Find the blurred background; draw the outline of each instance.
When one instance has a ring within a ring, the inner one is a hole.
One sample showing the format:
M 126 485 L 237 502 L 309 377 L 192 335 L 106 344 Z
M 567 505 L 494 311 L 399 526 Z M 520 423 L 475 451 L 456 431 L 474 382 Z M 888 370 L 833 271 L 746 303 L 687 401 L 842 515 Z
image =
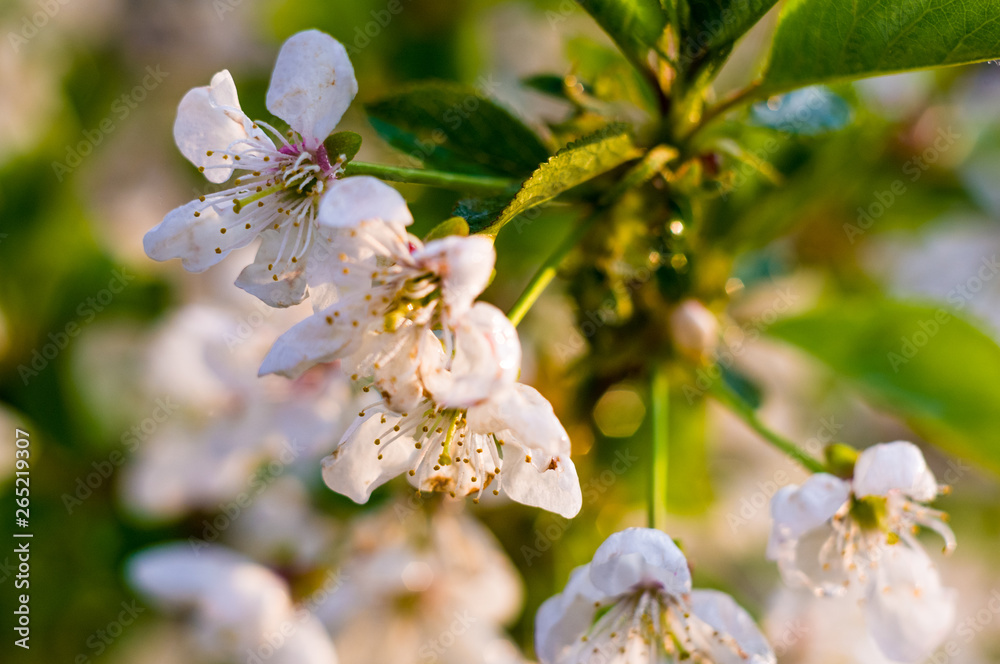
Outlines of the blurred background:
M 271 68 L 282 40 L 300 29 L 321 28 L 347 45 L 360 84 L 358 99 L 339 127 L 365 137 L 359 160 L 408 165 L 367 124 L 362 105 L 408 82 L 432 78 L 461 81 L 498 99 L 551 141 L 571 108 L 521 81 L 536 75 L 579 76 L 608 114 L 642 122 L 641 104 L 631 103 L 626 64 L 590 20 L 572 1 L 7 0 L 0 6 L 0 493 L 4 507 L 13 505 L 13 429 L 31 432 L 31 620 L 30 652 L 13 648 L 7 623 L 14 608 L 12 548 L 0 548 L 4 650 L 15 662 L 249 662 L 248 655 L 207 647 L 192 622 L 207 621 L 161 611 L 125 579 L 126 566 L 135 552 L 165 542 L 228 548 L 274 571 L 303 605 L 339 577 L 331 594 L 310 604 L 345 662 L 499 662 L 533 660 L 532 622 L 539 603 L 562 589 L 571 569 L 588 561 L 606 536 L 628 525 L 643 525 L 648 438 L 647 389 L 586 356 L 592 333 L 583 322 L 605 320 L 604 294 L 568 297 L 565 281 L 551 287 L 520 328 L 526 356 L 522 380 L 538 387 L 552 402 L 572 439 L 584 493 L 583 513 L 573 521 L 508 502 L 445 503 L 435 496 L 416 497 L 402 480 L 359 507 L 323 486 L 318 468 L 358 409 L 358 396 L 334 366 L 294 380 L 255 377 L 262 354 L 304 311 L 268 309 L 231 284 L 247 256 L 234 256 L 203 275 L 154 262 L 142 250 L 142 236 L 171 209 L 213 189 L 172 145 L 175 106 L 187 90 L 226 67 L 234 75 L 244 110 L 255 119 L 269 117 L 263 103 Z M 727 289 L 731 303 L 719 317 L 734 371 L 760 395 L 763 416 L 774 429 L 808 446 L 839 439 L 860 446 L 906 438 L 921 443 L 918 432 L 865 399 L 807 355 L 766 336 L 775 319 L 813 308 L 832 292 L 915 298 L 962 310 L 962 315 L 993 339 L 1000 338 L 1000 69 L 993 64 L 875 79 L 819 94 L 807 113 L 794 113 L 794 99 L 759 105 L 744 119 L 770 169 L 740 169 L 722 199 L 719 219 L 740 220 L 741 233 L 719 249 L 739 255 Z M 696 585 L 730 592 L 766 626 L 781 662 L 878 662 L 848 606 L 810 603 L 783 587 L 763 555 L 769 526 L 767 501 L 781 485 L 800 481 L 805 475 L 714 402 L 706 401 L 697 375 L 678 385 L 671 424 L 670 530 L 692 561 Z M 939 506 L 950 513 L 961 545 L 951 558 L 938 561 L 945 581 L 961 591 L 959 622 L 951 639 L 963 663 L 1000 662 L 1000 488 L 994 473 L 963 458 L 925 448 L 936 475 L 955 489 Z M 498 277 L 484 297 L 507 308 L 575 215 L 569 206 L 550 205 L 540 215 L 519 222 L 498 237 Z M 749 79 L 761 59 L 773 12 L 742 42 L 719 80 L 719 94 Z M 418 236 L 449 215 L 456 195 L 422 187 L 401 185 L 417 219 Z M 588 287 L 577 274 L 569 291 Z M 608 308 L 621 315 L 621 293 Z

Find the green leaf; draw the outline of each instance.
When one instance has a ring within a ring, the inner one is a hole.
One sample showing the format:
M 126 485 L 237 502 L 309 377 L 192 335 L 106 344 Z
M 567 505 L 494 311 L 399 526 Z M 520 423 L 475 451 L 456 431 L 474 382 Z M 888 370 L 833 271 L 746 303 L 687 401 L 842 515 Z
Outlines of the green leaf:
M 681 59 L 689 62 L 699 59 L 707 53 L 728 48 L 764 16 L 776 2 L 776 0 L 688 0 L 690 17 L 688 27 L 681 43 Z
M 819 82 L 860 78 L 903 71 L 992 60 L 1000 55 L 1000 3 L 996 0 L 843 0 L 791 0 L 784 7 L 774 39 L 770 60 L 762 82 L 762 93 L 770 94 Z
M 362 144 L 362 137 L 357 133 L 350 131 L 341 131 L 330 135 L 324 142 L 324 146 L 331 161 L 335 161 L 342 155 L 345 162 L 350 162 L 357 154 Z
M 931 442 L 953 453 L 971 458 L 1000 471 L 1000 348 L 994 340 L 951 310 L 933 306 L 882 300 L 846 300 L 794 318 L 779 321 L 768 329 L 769 334 L 798 346 L 826 363 L 835 372 L 855 384 L 872 400 L 905 417 L 914 428 Z
M 659 43 L 668 22 L 668 16 L 658 0 L 578 0 L 579 4 L 591 15 L 633 63 L 645 68 L 649 51 L 653 50 L 660 52 Z
M 623 124 L 612 124 L 596 133 L 568 145 L 536 169 L 501 212 L 486 226 L 482 227 L 470 222 L 470 226 L 477 232 L 495 235 L 501 227 L 519 214 L 548 201 L 570 189 L 610 170 L 640 155 Z
M 437 225 L 425 236 L 424 241 L 427 242 L 438 239 L 451 236 L 458 236 L 467 237 L 469 234 L 469 226 L 466 220 L 459 216 L 455 216 L 441 222 Z
M 390 144 L 431 168 L 471 174 L 494 174 L 522 176 L 530 172 L 549 156 L 549 152 L 536 134 L 511 113 L 474 88 L 452 83 L 433 82 L 417 84 L 366 106 L 373 127 Z

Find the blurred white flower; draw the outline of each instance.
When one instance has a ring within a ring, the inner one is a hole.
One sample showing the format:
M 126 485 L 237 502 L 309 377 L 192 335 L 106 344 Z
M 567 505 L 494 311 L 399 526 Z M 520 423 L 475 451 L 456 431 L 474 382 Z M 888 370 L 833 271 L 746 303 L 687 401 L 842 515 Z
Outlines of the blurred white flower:
M 168 544 L 141 552 L 128 563 L 126 574 L 131 584 L 161 610 L 175 613 L 190 612 L 190 626 L 206 659 L 266 661 L 276 664 L 337 664 L 336 652 L 324 627 L 312 613 L 295 608 L 287 584 L 270 570 L 222 547 L 212 546 L 196 551 L 186 544 Z
M 630 528 L 610 536 L 596 551 L 592 562 L 574 570 L 564 591 L 546 601 L 536 615 L 536 650 L 542 664 L 563 664 L 611 662 L 649 664 L 691 659 L 696 662 L 731 664 L 742 662 L 761 664 L 776 662 L 775 655 L 749 615 L 727 594 L 712 590 L 692 590 L 687 561 L 670 537 L 661 531 L 644 528 Z
M 470 516 L 440 509 L 430 518 L 403 502 L 351 523 L 351 535 L 341 570 L 344 584 L 314 611 L 332 633 L 343 664 L 390 662 L 394 664 L 466 664 L 471 661 L 486 664 L 518 664 L 525 661 L 501 628 L 516 617 L 521 607 L 523 592 L 518 574 L 491 533 Z
M 801 486 L 785 486 L 775 494 L 771 504 L 773 524 L 767 557 L 777 561 L 785 581 L 812 589 L 816 594 L 840 596 L 853 591 L 865 593 L 869 630 L 886 655 L 897 661 L 914 662 L 922 660 L 941 642 L 955 618 L 955 591 L 943 588 L 931 561 L 914 535 L 920 525 L 938 532 L 944 540 L 946 554 L 955 548 L 955 538 L 942 513 L 924 506 L 942 491 L 919 449 L 911 443 L 900 441 L 872 446 L 858 455 L 850 482 L 821 472 L 812 476 Z
M 259 236 L 262 240 L 255 262 L 242 272 L 236 284 L 276 308 L 298 303 L 306 296 L 305 267 L 314 236 L 316 215 L 322 195 L 332 189 L 343 159 L 328 153 L 324 143 L 358 92 L 353 68 L 342 44 L 325 34 L 311 29 L 292 36 L 284 44 L 278 56 L 267 95 L 267 108 L 290 125 L 289 139 L 263 121 L 253 121 L 241 111 L 235 85 L 228 69 L 215 74 L 209 86 L 191 89 L 180 103 L 173 133 L 179 149 L 213 183 L 226 182 L 235 170 L 243 171 L 231 188 L 202 197 L 170 212 L 143 240 L 147 254 L 158 261 L 181 257 L 184 268 L 198 273 L 221 261 L 232 250 L 248 245 Z M 280 143 L 277 147 L 263 129 L 269 130 Z M 384 184 L 382 191 L 394 191 Z
M 163 406 L 122 439 L 136 454 L 125 467 L 122 488 L 126 508 L 149 518 L 173 518 L 197 508 L 214 510 L 241 493 L 256 497 L 276 478 L 302 464 L 314 462 L 342 432 L 354 407 L 352 392 L 346 377 L 332 367 L 318 368 L 295 381 L 257 377 L 253 369 L 266 348 L 256 340 L 296 314 L 292 311 L 275 312 L 275 318 L 260 325 L 243 340 L 239 331 L 248 325 L 231 311 L 195 305 L 180 310 L 160 331 L 149 348 L 145 390 L 158 399 Z
M 500 310 L 482 301 L 474 305 L 452 330 L 444 330 L 444 343 L 452 352 L 446 353 L 437 337 L 428 331 L 423 338 L 418 365 L 409 372 L 427 396 L 415 404 L 411 411 L 396 414 L 384 398 L 364 409 L 332 455 L 323 460 L 323 477 L 329 487 L 359 503 L 366 503 L 374 489 L 405 471 L 411 484 L 421 490 L 448 492 L 452 497 L 475 494 L 477 503 L 484 490 L 495 483 L 494 496 L 502 492 L 517 502 L 546 509 L 570 518 L 579 512 L 583 499 L 571 452 L 570 440 L 547 400 L 532 388 L 517 382 L 521 351 L 515 328 Z
M 888 664 L 892 661 L 886 657 L 867 631 L 864 612 L 856 596 L 829 599 L 825 602 L 817 602 L 811 593 L 786 588 L 779 590 L 773 600 L 763 624 L 768 638 L 781 661 L 797 664 L 845 664 L 851 662 L 870 664 Z

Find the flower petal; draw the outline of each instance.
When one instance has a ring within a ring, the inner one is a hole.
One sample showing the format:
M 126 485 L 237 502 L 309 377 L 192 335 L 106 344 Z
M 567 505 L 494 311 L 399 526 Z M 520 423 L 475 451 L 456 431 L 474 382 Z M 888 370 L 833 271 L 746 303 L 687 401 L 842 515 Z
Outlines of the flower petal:
M 825 473 L 818 473 L 811 476 L 800 486 L 791 485 L 781 488 L 771 500 L 772 531 L 768 547 L 768 556 L 772 561 L 777 559 L 779 547 L 784 543 L 797 539 L 809 531 L 819 527 L 832 518 L 848 499 L 850 494 L 850 484 L 836 477 Z
M 855 465 L 853 484 L 854 492 L 860 499 L 869 496 L 885 496 L 891 491 L 899 491 L 917 501 L 926 502 L 936 497 L 938 490 L 936 479 L 928 467 L 922 453 L 918 447 L 907 441 L 895 441 L 897 442 L 877 444 L 861 452 Z
M 332 361 L 354 352 L 362 344 L 372 319 L 366 316 L 367 311 L 363 297 L 354 296 L 319 312 L 301 321 L 279 337 L 265 358 L 259 370 L 259 376 L 274 373 L 295 379 L 315 364 Z
M 517 382 L 508 390 L 485 403 L 469 409 L 467 419 L 471 430 L 476 433 L 494 433 L 506 442 L 517 446 L 536 457 L 570 456 L 571 446 L 568 435 L 556 416 L 550 403 L 534 388 Z M 547 462 L 539 461 L 543 469 Z
M 591 581 L 610 598 L 644 589 L 660 588 L 677 598 L 691 592 L 691 578 L 686 559 L 669 535 L 661 531 L 647 528 L 629 528 L 611 535 L 596 551 L 591 566 Z
M 223 160 L 223 154 L 233 142 L 249 139 L 262 144 L 266 149 L 273 150 L 273 144 L 260 129 L 253 129 L 253 122 L 241 111 L 235 85 L 227 69 L 214 74 L 210 85 L 192 89 L 181 100 L 174 126 L 175 141 L 182 154 L 196 166 L 205 168 L 204 175 L 210 182 L 219 183 L 226 181 L 232 173 L 232 160 Z
M 133 585 L 167 610 L 194 609 L 198 615 L 197 624 L 206 645 L 220 646 L 237 644 L 239 650 L 256 646 L 263 635 L 273 633 L 293 618 L 294 614 L 287 587 L 281 579 L 269 570 L 221 547 L 210 545 L 205 549 L 195 550 L 187 544 L 170 544 L 147 550 L 136 555 L 128 564 L 127 574 Z
M 713 590 L 693 590 L 690 595 L 690 609 L 693 616 L 710 628 L 700 635 L 693 634 L 697 644 L 710 654 L 709 660 L 716 664 L 775 664 L 776 657 L 768 642 L 748 613 L 734 601 L 732 597 L 725 593 Z
M 568 455 L 563 457 L 558 456 L 550 457 L 545 469 L 539 469 L 536 465 L 514 455 L 509 458 L 505 456 L 502 467 L 503 478 L 502 482 L 503 492 L 514 501 L 556 513 L 566 518 L 573 518 L 578 514 L 582 506 L 582 494 L 576 468 Z
M 489 303 L 479 302 L 470 309 L 467 314 L 457 321 L 454 330 L 454 354 L 449 367 L 442 363 L 426 364 L 423 377 L 425 385 L 437 403 L 446 407 L 467 409 L 513 386 L 520 370 L 521 348 L 516 329 L 503 312 Z M 534 396 L 526 396 L 526 400 L 531 400 Z M 519 402 L 514 408 L 524 405 Z
M 357 228 L 362 222 L 376 220 L 400 226 L 408 226 L 414 221 L 404 198 L 396 189 L 371 176 L 355 176 L 333 182 L 330 188 L 321 199 L 317 215 L 317 219 L 321 227 L 336 228 Z
M 294 263 L 285 261 L 284 270 L 280 264 L 276 266 L 282 246 L 283 234 L 272 229 L 267 229 L 261 235 L 261 242 L 253 263 L 247 266 L 236 279 L 235 285 L 273 307 L 282 308 L 298 304 L 305 298 L 307 289 L 305 273 L 308 255 L 304 255 Z M 284 254 L 286 258 L 289 252 L 286 246 Z
M 464 315 L 487 286 L 491 278 L 495 262 L 495 250 L 491 239 L 480 234 L 468 237 L 451 236 L 432 241 L 413 253 L 414 261 L 441 276 L 441 286 L 442 298 L 448 314 L 452 318 Z
M 332 132 L 357 93 L 358 87 L 353 68 L 344 46 L 329 35 L 316 30 L 307 30 L 293 35 L 282 46 L 275 65 L 266 99 L 267 110 L 285 121 L 306 140 L 308 149 L 316 147 Z
M 866 614 L 871 635 L 888 658 L 900 662 L 920 662 L 932 653 L 951 631 L 956 612 L 956 591 L 943 587 L 930 559 L 926 555 L 908 547 L 898 545 L 889 547 L 867 591 Z
M 383 352 L 378 356 L 377 368 L 373 368 L 374 385 L 384 397 L 387 406 L 393 410 L 401 413 L 414 410 L 424 399 L 424 387 L 420 377 L 421 364 L 427 359 L 422 349 L 427 348 L 428 342 L 433 352 L 435 346 L 440 349 L 440 343 L 432 332 L 425 327 L 408 324 L 391 335 L 378 335 L 382 337 L 387 337 L 392 346 L 382 348 Z
M 590 628 L 597 610 L 595 604 L 608 599 L 590 580 L 590 564 L 575 568 L 571 573 L 569 580 L 562 593 L 555 595 L 544 602 L 538 610 L 535 620 L 535 648 L 541 664 L 553 664 L 559 660 L 560 651 L 577 644 L 580 639 Z
M 392 433 L 392 427 L 402 419 L 393 413 L 373 412 L 364 417 L 359 417 L 345 434 L 336 450 L 322 461 L 322 472 L 324 480 L 328 487 L 360 504 L 367 503 L 373 490 L 409 469 L 413 468 L 418 451 L 414 447 L 414 441 L 407 435 L 388 443 L 386 432 Z M 375 445 L 374 441 L 383 437 L 387 438 L 381 445 Z M 387 423 L 380 422 L 384 414 Z
M 276 649 L 268 661 L 272 664 L 338 664 L 338 659 L 330 636 L 317 617 L 310 613 L 296 614 L 296 621 L 291 624 L 293 631 Z
M 267 218 L 261 218 L 249 229 L 245 229 L 245 224 L 229 206 L 208 205 L 196 200 L 169 212 L 162 222 L 146 233 L 143 240 L 144 248 L 149 257 L 160 262 L 181 257 L 183 267 L 190 272 L 202 272 L 222 260 L 233 250 L 246 246 L 252 242 L 267 223 Z M 220 232 L 225 227 L 226 233 Z

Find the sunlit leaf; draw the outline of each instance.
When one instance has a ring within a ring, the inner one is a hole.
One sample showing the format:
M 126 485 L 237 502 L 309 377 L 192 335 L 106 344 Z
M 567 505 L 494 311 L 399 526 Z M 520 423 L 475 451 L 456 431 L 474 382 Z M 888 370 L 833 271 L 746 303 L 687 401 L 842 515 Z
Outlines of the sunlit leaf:
M 911 70 L 984 61 L 1000 57 L 1000 3 L 996 0 L 907 0 L 792 0 L 784 6 L 773 44 L 770 61 L 763 78 L 763 89 L 768 92 L 787 90 L 820 82 L 859 78 Z
M 977 460 L 1000 471 L 1000 346 L 991 338 L 951 309 L 892 301 L 852 299 L 840 302 L 795 318 L 779 321 L 768 329 L 769 334 L 800 347 L 824 362 L 836 373 L 852 382 L 876 403 L 904 417 L 931 442 L 951 452 Z

